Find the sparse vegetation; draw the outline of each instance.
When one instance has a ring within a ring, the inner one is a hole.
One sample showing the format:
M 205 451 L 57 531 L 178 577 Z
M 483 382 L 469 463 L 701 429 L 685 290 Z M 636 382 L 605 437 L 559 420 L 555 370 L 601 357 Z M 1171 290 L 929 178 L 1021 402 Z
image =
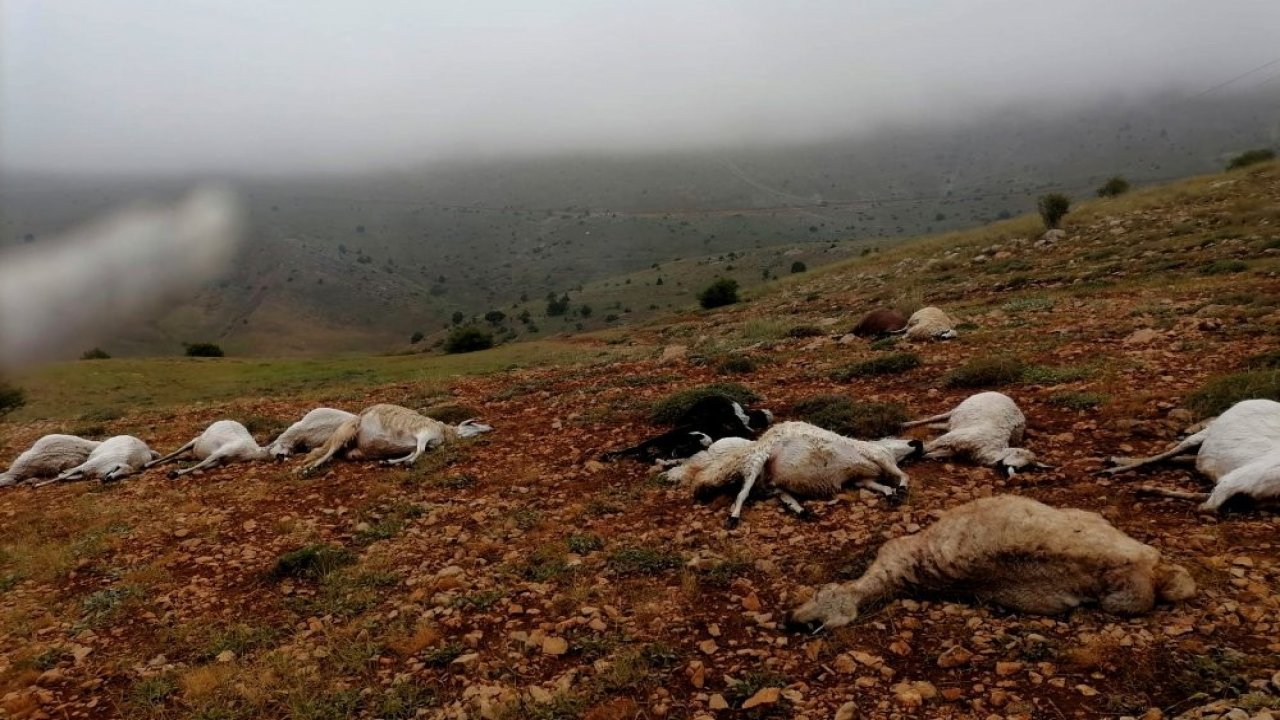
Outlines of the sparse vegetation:
M 1229 161 L 1226 167 L 1227 170 L 1233 170 L 1268 161 L 1275 159 L 1276 155 L 1274 150 L 1267 148 L 1246 151 L 1236 156 Z
M 1188 398 L 1187 406 L 1202 418 L 1218 415 L 1239 401 L 1247 399 L 1260 398 L 1280 401 L 1280 370 L 1266 369 L 1219 376 L 1212 378 Z
M 716 366 L 718 374 L 748 374 L 757 370 L 757 362 L 747 355 L 735 354 L 721 360 Z
M 341 568 L 355 563 L 356 558 L 352 552 L 344 548 L 328 544 L 312 544 L 283 554 L 277 560 L 271 573 L 274 578 L 302 578 L 315 579 L 322 578 Z
M 985 356 L 974 358 L 947 374 L 943 382 L 949 387 L 976 388 L 990 388 L 1012 384 L 1022 379 L 1026 366 L 1022 361 L 1014 357 L 1002 355 L 1000 356 Z
M 1243 272 L 1249 269 L 1248 263 L 1242 260 L 1230 259 L 1220 259 L 1209 263 L 1200 268 L 1199 272 L 1203 275 L 1208 275 L 1231 274 Z
M 1039 197 L 1037 208 L 1045 227 L 1049 229 L 1054 229 L 1058 228 L 1062 219 L 1068 212 L 1070 208 L 1070 199 L 1065 195 L 1058 193 L 1050 193 Z
M 447 424 L 456 424 L 469 419 L 480 418 L 481 412 L 473 406 L 463 404 L 446 402 L 433 405 L 421 410 L 421 414 Z
M 823 330 L 817 326 L 813 325 L 801 325 L 794 326 L 787 331 L 787 336 L 791 338 L 805 338 L 821 336 L 825 334 Z
M 729 278 L 719 278 L 698 294 L 698 301 L 704 309 L 712 309 L 740 302 L 738 293 L 739 285 L 737 281 Z
M 1049 402 L 1055 405 L 1075 410 L 1087 410 L 1095 408 L 1106 402 L 1106 396 L 1100 393 L 1085 391 L 1065 391 L 1052 394 L 1049 398 Z
M 1129 191 L 1130 185 L 1128 181 L 1121 176 L 1117 175 L 1109 179 L 1097 189 L 1096 194 L 1100 197 L 1116 197 Z
M 918 355 L 908 352 L 898 352 L 875 357 L 846 367 L 833 373 L 832 378 L 841 382 L 847 382 L 856 378 L 904 373 L 918 367 L 922 364 Z
M 664 548 L 624 545 L 610 552 L 607 557 L 607 566 L 619 574 L 635 574 L 652 575 L 676 569 L 683 565 L 682 555 Z
M 795 404 L 794 413 L 799 419 L 840 434 L 863 439 L 874 439 L 896 434 L 901 424 L 907 420 L 905 409 L 896 403 L 857 402 L 846 396 L 832 394 L 812 397 Z

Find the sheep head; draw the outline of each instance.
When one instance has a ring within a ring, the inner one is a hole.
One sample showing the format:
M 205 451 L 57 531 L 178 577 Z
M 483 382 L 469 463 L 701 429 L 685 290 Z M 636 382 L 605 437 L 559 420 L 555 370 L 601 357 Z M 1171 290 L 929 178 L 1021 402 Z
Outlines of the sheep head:
M 858 615 L 858 596 L 852 589 L 840 584 L 828 584 L 819 589 L 813 598 L 792 610 L 787 619 L 787 627 L 792 630 L 815 633 L 824 629 L 842 627 L 854 621 Z
M 1006 448 L 1000 454 L 994 464 L 997 470 L 1006 476 L 1011 477 L 1020 471 L 1037 468 L 1045 469 L 1051 467 L 1037 461 L 1035 454 L 1024 448 Z
M 492 431 L 492 426 L 482 423 L 475 419 L 469 419 L 460 423 L 455 427 L 459 438 L 465 438 Z

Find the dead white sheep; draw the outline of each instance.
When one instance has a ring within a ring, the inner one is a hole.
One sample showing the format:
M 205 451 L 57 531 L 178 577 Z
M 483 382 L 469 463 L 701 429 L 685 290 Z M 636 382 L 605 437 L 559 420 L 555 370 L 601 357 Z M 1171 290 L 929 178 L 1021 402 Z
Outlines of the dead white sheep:
M 150 467 L 163 464 L 189 452 L 199 461 L 196 465 L 182 470 L 171 471 L 169 475 L 172 479 L 189 473 L 228 463 L 271 459 L 271 455 L 266 448 L 260 447 L 244 425 L 234 420 L 221 420 L 213 423 L 198 436 L 178 449 L 146 465 Z
M 353 413 L 328 407 L 313 409 L 279 435 L 268 447 L 268 451 L 275 459 L 282 459 L 300 451 L 309 451 L 323 444 L 344 423 L 356 417 Z
M 364 410 L 358 415 L 341 424 L 323 444 L 311 452 L 299 473 L 310 473 L 329 461 L 340 451 L 344 451 L 347 459 L 383 458 L 386 465 L 411 465 L 427 450 L 457 439 L 469 437 L 492 430 L 490 426 L 471 420 L 464 421 L 456 426 L 450 426 L 406 408 L 389 404 L 378 404 Z
M 1195 583 L 1183 567 L 1163 561 L 1159 551 L 1126 535 L 1095 513 L 1074 509 L 1056 509 L 1028 498 L 1006 495 L 975 500 L 948 511 L 920 533 L 891 540 L 882 545 L 870 567 L 855 582 L 826 585 L 790 614 L 789 625 L 806 629 L 836 628 L 851 623 L 868 604 L 909 595 L 962 595 L 1017 611 L 1036 614 L 1057 614 L 1087 603 L 1097 603 L 1104 611 L 1121 614 L 1148 613 L 1157 601 L 1181 601 L 1195 594 Z
M 768 495 L 776 496 L 790 510 L 801 516 L 806 512 L 795 497 L 824 498 L 834 496 L 849 482 L 891 497 L 907 489 L 909 478 L 897 466 L 898 461 L 920 450 L 920 441 L 889 439 L 871 442 L 853 439 L 804 422 L 785 422 L 768 429 L 758 440 L 727 439 L 719 441 L 667 475 L 675 481 L 687 485 L 700 498 L 725 489 L 741 477 L 742 483 L 731 509 L 727 524 L 730 528 L 738 524 L 743 506 L 758 482 Z M 893 478 L 897 487 L 877 482 L 882 477 Z
M 149 461 L 159 457 L 159 453 L 152 451 L 144 441 L 132 436 L 123 435 L 109 438 L 92 450 L 84 462 L 63 472 L 55 478 L 38 483 L 37 487 L 56 482 L 75 480 L 86 478 L 98 478 L 108 482 L 117 480 L 141 472 Z
M 896 332 L 905 333 L 908 339 L 918 341 L 951 339 L 957 336 L 955 329 L 956 321 L 940 308 L 929 306 L 918 310 L 911 315 L 904 329 Z
M 1016 446 L 1022 442 L 1026 426 L 1026 418 L 1011 398 L 999 392 L 982 392 L 967 398 L 949 412 L 903 424 L 904 429 L 925 425 L 948 432 L 924 444 L 924 457 L 930 459 L 964 458 L 995 467 L 1010 476 L 1023 469 L 1051 467 L 1035 461 L 1035 455 L 1030 451 Z
M 87 460 L 91 452 L 101 444 L 100 442 L 63 434 L 50 434 L 40 438 L 30 448 L 19 455 L 6 472 L 0 475 L 0 488 L 16 484 L 28 479 L 52 477 Z
M 1120 465 L 1100 472 L 1107 474 L 1124 472 L 1196 451 L 1195 464 L 1198 471 L 1214 481 L 1214 489 L 1208 493 L 1188 493 L 1150 487 L 1139 488 L 1142 492 L 1178 498 L 1202 501 L 1200 510 L 1219 512 L 1236 496 L 1244 496 L 1260 501 L 1280 499 L 1280 403 L 1264 399 L 1252 399 L 1239 402 L 1206 424 L 1203 429 L 1188 437 L 1167 451 L 1151 457 L 1137 460 L 1118 459 Z

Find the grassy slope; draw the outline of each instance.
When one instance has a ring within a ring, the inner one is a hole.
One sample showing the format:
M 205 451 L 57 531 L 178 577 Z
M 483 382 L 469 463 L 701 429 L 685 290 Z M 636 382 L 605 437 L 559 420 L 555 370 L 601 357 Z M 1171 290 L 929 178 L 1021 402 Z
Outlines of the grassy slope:
M 230 401 L 189 409 L 161 405 L 106 422 L 111 429 L 142 427 L 148 440 L 167 450 L 223 414 L 295 417 L 317 396 L 393 402 L 441 391 L 482 410 L 498 429 L 490 436 L 433 454 L 411 471 L 347 462 L 306 480 L 274 465 L 235 466 L 174 483 L 156 471 L 106 488 L 87 484 L 0 492 L 0 693 L 14 718 L 54 709 L 96 717 L 232 719 L 379 717 L 458 717 L 484 704 L 508 706 L 499 718 L 554 718 L 701 717 L 717 693 L 736 706 L 763 686 L 787 686 L 787 697 L 758 716 L 824 718 L 852 699 L 867 718 L 912 712 L 932 717 L 1141 715 L 1154 706 L 1171 716 L 1191 706 L 1200 691 L 1254 708 L 1280 705 L 1265 683 L 1280 658 L 1274 623 L 1280 565 L 1274 512 L 1203 519 L 1185 504 L 1136 497 L 1130 483 L 1089 476 L 1107 453 L 1148 451 L 1166 444 L 1188 420 L 1172 413 L 1209 377 L 1241 368 L 1244 358 L 1273 347 L 1280 320 L 1280 164 L 1195 180 L 1083 206 L 1067 220 L 1068 239 L 1049 251 L 1014 242 L 1039 235 L 1030 218 L 933 239 L 761 288 L 751 301 L 715 312 L 692 310 L 595 338 L 637 344 L 570 346 L 570 364 L 475 377 L 411 379 L 420 362 L 474 362 L 477 370 L 501 368 L 522 345 L 451 359 L 381 358 L 324 363 L 266 362 L 255 372 L 296 383 L 303 396 L 238 393 Z M 912 463 L 913 496 L 899 509 L 852 491 L 830 503 L 812 502 L 816 522 L 799 523 L 764 502 L 751 505 L 740 531 L 723 532 L 724 503 L 699 506 L 637 465 L 592 466 L 599 452 L 649 434 L 644 410 L 666 393 L 713 380 L 742 379 L 786 420 L 807 396 L 832 392 L 904 404 L 911 415 L 937 413 L 971 391 L 942 382 L 955 368 L 992 353 L 1020 359 L 1036 369 L 1004 386 L 1031 419 L 1027 443 L 1059 470 L 1010 480 L 962 463 Z M 1049 620 L 968 604 L 902 602 L 871 610 L 855 627 L 813 638 L 784 635 L 773 624 L 807 587 L 854 575 L 869 548 L 931 522 L 936 512 L 973 497 L 1012 490 L 1058 505 L 1091 509 L 1189 567 L 1202 589 L 1194 601 L 1124 620 L 1088 608 Z M 833 381 L 833 371 L 884 352 L 823 337 L 787 337 L 794 325 L 822 325 L 837 333 L 874 303 L 913 305 L 939 302 L 967 321 L 958 341 L 909 346 L 923 363 L 898 374 Z M 344 546 L 357 562 L 320 578 L 271 579 L 276 557 L 316 541 Z M 666 367 L 622 357 L 585 364 L 583 353 L 646 353 L 674 341 L 691 345 L 692 361 Z M 64 399 L 89 390 L 84 362 L 46 371 Z M 91 386 L 115 403 L 142 384 L 121 371 Z M 912 711 L 897 682 L 926 681 L 945 694 Z M 731 354 L 748 355 L 759 369 L 728 377 L 709 361 Z M 1195 486 L 1186 469 L 1161 468 L 1147 476 L 1152 484 Z M 4 429 L 11 446 L 38 436 L 43 424 L 13 423 Z M 250 363 L 180 364 L 177 376 L 190 380 L 193 368 L 246 372 Z M 959 643 L 975 655 L 957 668 L 938 665 L 942 651 Z M 1123 343 L 1139 327 L 1162 333 L 1151 346 Z M 364 362 L 378 369 L 378 377 L 342 378 Z M 976 254 L 1012 253 L 974 264 Z

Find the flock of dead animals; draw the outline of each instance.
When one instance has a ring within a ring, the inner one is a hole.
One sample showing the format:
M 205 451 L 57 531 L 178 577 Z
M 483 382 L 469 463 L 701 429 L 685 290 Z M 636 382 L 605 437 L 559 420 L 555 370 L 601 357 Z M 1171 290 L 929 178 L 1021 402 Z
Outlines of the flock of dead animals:
M 1053 614 L 1091 602 L 1112 613 L 1147 613 L 1157 601 L 1178 601 L 1194 595 L 1196 585 L 1184 568 L 1163 561 L 1159 551 L 1126 535 L 1097 514 L 1075 509 L 1056 509 L 1022 496 L 1004 495 L 975 500 L 950 510 L 921 532 L 884 543 L 866 573 L 851 583 L 826 585 L 789 615 L 789 624 L 810 630 L 849 624 L 868 603 L 912 593 L 941 593 L 969 597 L 1026 613 Z M 1009 474 L 1044 466 L 1021 444 L 1027 420 L 1012 399 L 998 392 L 983 392 L 967 398 L 949 412 L 903 424 L 903 429 L 926 425 L 946 432 L 926 442 L 893 438 L 858 440 L 803 422 L 773 423 L 767 410 L 749 410 L 725 396 L 707 396 L 690 407 L 671 430 L 632 447 L 605 454 L 604 459 L 632 459 L 664 465 L 668 478 L 702 497 L 736 489 L 727 524 L 737 526 L 745 503 L 754 493 L 774 497 L 799 517 L 809 516 L 797 497 L 830 498 L 851 483 L 898 501 L 909 488 L 909 478 L 897 465 L 910 457 L 971 460 Z M 0 476 L 0 487 L 42 477 L 35 485 L 91 477 L 111 482 L 190 453 L 199 463 L 170 473 L 171 478 L 232 462 L 285 458 L 298 451 L 311 450 L 298 473 L 309 474 L 341 453 L 348 459 L 380 459 L 387 465 L 412 465 L 422 453 L 445 443 L 490 431 L 491 427 L 471 419 L 452 426 L 399 406 L 379 403 L 356 414 L 330 408 L 315 408 L 262 448 L 242 424 L 228 419 L 215 422 L 196 438 L 164 457 L 133 436 L 118 436 L 99 442 L 68 435 L 44 435 Z M 1236 497 L 1263 501 L 1280 497 L 1280 403 L 1257 399 L 1240 402 L 1165 453 L 1139 460 L 1111 459 L 1115 466 L 1099 472 L 1116 474 L 1195 451 L 1196 468 L 1216 483 L 1211 493 L 1184 493 L 1142 486 L 1141 492 L 1202 501 L 1201 509 L 1220 512 Z M 903 333 L 914 339 L 954 338 L 954 321 L 938 308 L 926 308 L 907 319 L 888 309 L 870 313 L 854 331 L 861 336 Z

